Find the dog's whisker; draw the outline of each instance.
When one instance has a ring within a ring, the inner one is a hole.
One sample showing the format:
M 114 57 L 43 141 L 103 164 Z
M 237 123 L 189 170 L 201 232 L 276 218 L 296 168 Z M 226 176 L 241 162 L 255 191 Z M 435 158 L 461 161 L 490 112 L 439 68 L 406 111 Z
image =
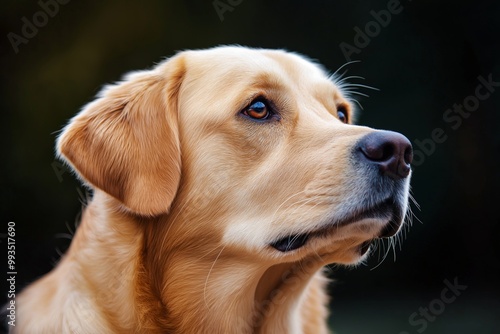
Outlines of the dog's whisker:
M 365 110 L 364 109 L 361 104 L 360 102 L 353 98 L 352 98 L 349 100 L 355 103 L 359 106 L 361 110 Z
M 413 195 L 413 192 L 411 188 L 410 188 L 408 196 L 409 198 L 412 202 L 417 208 L 419 210 L 420 210 L 420 206 L 416 200 Z
M 353 91 L 351 90 L 346 90 L 348 91 L 343 91 L 343 92 L 348 100 L 351 102 L 356 104 L 362 110 L 364 110 L 363 106 L 361 104 L 353 95 Z M 357 95 L 359 95 L 358 93 Z
M 59 256 L 61 258 L 64 254 L 60 249 L 59 247 L 56 247 L 56 252 Z M 57 260 L 56 261 L 57 263 Z
M 210 308 L 207 301 L 207 296 L 206 292 L 209 279 L 211 273 L 217 261 L 225 248 L 225 246 L 223 246 L 212 264 L 212 265 L 208 273 L 205 281 L 203 293 L 204 297 L 205 306 L 208 308 Z
M 72 236 L 74 236 L 74 232 L 75 233 L 73 229 L 70 226 L 68 222 L 69 221 L 65 221 L 65 225 L 67 228 L 71 235 Z M 77 227 L 76 222 L 75 220 L 75 228 Z M 81 220 L 76 220 L 79 221 Z
M 58 233 L 54 235 L 55 238 L 59 238 L 64 239 L 72 240 L 73 236 L 73 234 L 63 233 Z
M 351 90 L 347 91 L 349 93 L 347 94 L 352 94 L 359 95 L 365 97 L 370 97 L 370 96 L 364 93 L 363 93 L 356 91 Z
M 384 253 L 383 256 L 382 260 L 379 260 L 379 263 L 374 267 L 369 270 L 374 270 L 376 269 L 384 262 L 388 255 L 391 249 L 390 245 L 391 239 L 388 239 L 387 243 L 388 243 L 386 248 L 385 239 L 381 240 L 380 240 L 382 244 L 384 249 L 383 252 Z
M 318 253 L 316 249 L 314 249 L 314 256 L 324 263 L 324 265 L 328 267 L 328 263 L 325 263 L 325 261 L 323 259 Z
M 365 80 L 365 78 L 361 76 L 347 76 L 349 77 L 342 78 L 342 79 L 335 82 L 336 85 L 343 87 L 343 83 L 344 83 L 348 80 L 352 79 L 356 79 Z
M 64 130 L 64 128 L 58 130 L 56 130 L 50 133 L 51 135 L 58 134 L 62 133 Z
M 377 261 L 379 262 L 381 261 L 381 257 L 385 250 L 385 246 L 382 240 L 378 239 L 376 239 L 377 243 L 377 248 L 378 252 Z
M 273 221 L 275 217 L 277 212 L 282 208 L 284 204 L 294 197 L 302 194 L 306 192 L 306 189 L 303 190 L 298 192 L 290 196 L 283 201 L 274 212 L 271 217 L 271 221 Z
M 394 261 L 395 263 L 397 259 L 396 252 L 396 239 L 392 239 L 392 247 L 393 253 Z
M 343 92 L 348 94 L 354 91 L 358 91 L 362 89 L 361 87 L 349 86 L 345 85 L 347 86 L 342 86 L 342 90 Z
M 412 193 L 411 188 L 410 191 L 408 195 L 411 202 L 417 209 L 417 210 L 421 211 L 420 205 L 418 203 L 414 197 Z M 411 217 L 410 222 L 413 223 L 413 219 L 417 220 L 419 223 L 423 224 L 423 223 L 412 210 L 410 204 L 408 207 Z
M 339 71 L 343 69 L 345 67 L 354 63 L 358 63 L 362 61 L 359 60 L 352 60 L 354 61 L 349 61 L 340 66 L 330 77 L 335 77 Z M 339 77 L 339 79 L 343 78 L 341 77 L 348 71 L 345 71 L 344 74 Z
M 221 247 L 220 246 L 219 244 L 217 247 L 211 249 L 203 254 L 199 259 L 202 259 L 209 255 Z
M 370 89 L 373 90 L 379 91 L 381 90 L 377 88 L 372 86 L 361 84 L 352 83 L 348 83 L 344 85 L 343 86 L 343 87 L 348 88 L 354 87 L 355 88 L 357 87 Z

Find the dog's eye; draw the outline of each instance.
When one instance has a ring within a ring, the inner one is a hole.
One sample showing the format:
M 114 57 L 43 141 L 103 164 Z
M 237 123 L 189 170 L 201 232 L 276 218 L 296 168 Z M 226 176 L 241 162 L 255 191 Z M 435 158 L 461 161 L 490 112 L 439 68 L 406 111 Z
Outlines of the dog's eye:
M 337 112 L 338 117 L 340 121 L 344 123 L 348 123 L 347 112 L 344 107 L 338 107 Z
M 250 104 L 247 108 L 242 111 L 243 114 L 250 117 L 250 118 L 258 120 L 265 120 L 269 118 L 271 114 L 270 109 L 266 103 L 262 101 L 255 101 Z

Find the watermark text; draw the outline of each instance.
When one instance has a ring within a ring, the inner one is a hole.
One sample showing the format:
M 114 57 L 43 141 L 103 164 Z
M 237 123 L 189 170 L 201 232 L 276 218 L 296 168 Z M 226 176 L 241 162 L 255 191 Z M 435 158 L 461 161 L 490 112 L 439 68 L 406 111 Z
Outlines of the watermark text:
M 7 296 L 8 300 L 7 307 L 7 321 L 9 326 L 15 326 L 16 320 L 16 277 L 17 273 L 16 268 L 16 252 L 15 229 L 15 222 L 8 222 L 7 227 L 7 277 L 8 287 Z

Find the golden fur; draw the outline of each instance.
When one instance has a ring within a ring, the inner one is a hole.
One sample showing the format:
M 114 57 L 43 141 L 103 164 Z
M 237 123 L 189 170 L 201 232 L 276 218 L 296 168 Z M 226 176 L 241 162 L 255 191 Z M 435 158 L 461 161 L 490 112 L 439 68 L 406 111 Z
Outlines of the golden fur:
M 238 47 L 221 47 L 207 50 L 182 52 L 151 69 L 130 74 L 123 82 L 107 87 L 71 121 L 58 139 L 57 148 L 60 155 L 94 192 L 70 248 L 55 269 L 25 289 L 18 298 L 18 323 L 13 331 L 20 333 L 326 333 L 327 301 L 321 269 L 327 263 L 357 263 L 363 259 L 362 244 L 377 237 L 386 223 L 376 219 L 367 219 L 336 227 L 325 237 L 312 238 L 304 246 L 289 252 L 280 252 L 268 245 L 283 236 L 320 229 L 339 212 L 349 210 L 364 189 L 357 170 L 351 166 L 351 150 L 359 139 L 376 130 L 342 123 L 336 116 L 341 106 L 351 120 L 353 116 L 351 103 L 321 67 L 294 53 Z M 264 123 L 255 121 L 239 113 L 258 96 L 271 100 L 281 119 Z

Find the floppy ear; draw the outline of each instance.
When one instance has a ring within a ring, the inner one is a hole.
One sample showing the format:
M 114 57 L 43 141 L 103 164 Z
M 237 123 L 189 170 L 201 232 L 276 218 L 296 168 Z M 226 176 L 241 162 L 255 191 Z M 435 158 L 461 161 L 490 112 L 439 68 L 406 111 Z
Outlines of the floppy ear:
M 77 115 L 67 125 L 57 141 L 57 150 L 60 156 L 71 165 L 83 181 L 106 192 L 122 202 L 128 209 L 142 215 L 155 215 L 167 212 L 176 194 L 180 179 L 181 157 L 178 129 L 177 97 L 184 73 L 184 65 L 182 56 L 177 56 L 149 71 L 137 72 L 127 76 L 123 82 L 104 88 L 96 100 L 90 103 Z

